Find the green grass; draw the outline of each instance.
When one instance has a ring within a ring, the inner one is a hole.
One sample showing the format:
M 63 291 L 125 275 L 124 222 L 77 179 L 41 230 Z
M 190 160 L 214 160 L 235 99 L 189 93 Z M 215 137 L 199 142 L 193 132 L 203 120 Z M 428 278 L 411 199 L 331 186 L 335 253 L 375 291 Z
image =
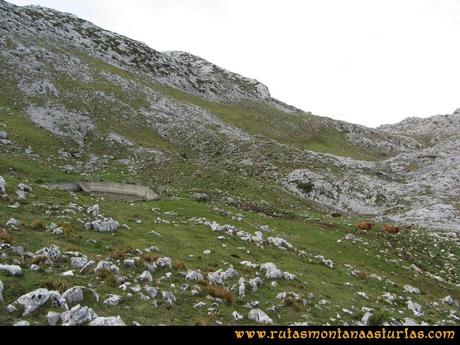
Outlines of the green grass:
M 69 278 L 58 277 L 58 273 L 69 269 L 63 261 L 54 267 L 53 273 L 25 271 L 24 277 L 9 277 L 0 272 L 0 278 L 5 284 L 4 300 L 9 303 L 22 294 L 39 287 L 62 283 L 68 287 L 91 283 L 103 297 L 112 292 L 126 297 L 120 307 L 108 307 L 88 299 L 82 304 L 90 306 L 101 316 L 119 315 L 127 322 L 137 321 L 146 324 L 192 324 L 205 321 L 210 324 L 220 320 L 227 324 L 235 324 L 231 314 L 235 309 L 246 316 L 248 311 L 242 306 L 248 301 L 258 300 L 264 310 L 274 303 L 280 305 L 274 322 L 282 324 L 305 320 L 314 323 L 331 323 L 338 312 L 346 322 L 356 322 L 361 316 L 359 311 L 362 306 L 377 308 L 379 318 L 393 318 L 413 317 L 403 303 L 392 307 L 376 300 L 386 291 L 402 295 L 402 285 L 409 284 L 420 287 L 422 295 L 413 295 L 412 299 L 423 305 L 425 313 L 423 320 L 432 323 L 446 317 L 449 308 L 442 305 L 436 309 L 427 308 L 426 302 L 439 300 L 449 294 L 456 298 L 460 297 L 458 289 L 447 284 L 440 284 L 425 276 L 415 276 L 403 267 L 414 263 L 426 270 L 436 273 L 444 266 L 445 256 L 441 253 L 432 258 L 424 248 L 428 246 L 434 251 L 428 235 L 405 232 L 392 238 L 389 243 L 378 230 L 365 235 L 356 235 L 364 241 L 354 244 L 348 241 L 337 242 L 354 229 L 348 225 L 353 219 L 336 219 L 325 217 L 318 221 L 273 217 L 240 209 L 220 203 L 208 204 L 185 199 L 169 199 L 144 203 L 129 204 L 113 200 L 99 200 L 80 194 L 73 196 L 69 193 L 47 190 L 33 183 L 34 193 L 20 209 L 9 209 L 6 204 L 0 204 L 0 224 L 13 216 L 25 225 L 14 233 L 14 243 L 32 251 L 54 243 L 64 250 L 78 250 L 96 260 L 108 257 L 114 249 L 133 248 L 143 249 L 154 245 L 160 248 L 159 256 L 169 256 L 184 263 L 189 269 L 201 269 L 203 273 L 233 265 L 241 275 L 253 278 L 255 271 L 239 264 L 243 260 L 259 263 L 274 262 L 282 269 L 298 275 L 295 281 L 281 280 L 276 288 L 272 288 L 267 280 L 256 294 L 249 293 L 244 301 L 237 299 L 234 305 L 220 304 L 217 315 L 207 315 L 210 304 L 205 295 L 192 296 L 178 289 L 174 292 L 179 302 L 172 307 L 162 304 L 157 308 L 135 296 L 131 300 L 120 290 L 104 283 L 97 283 L 97 275 L 90 273 Z M 235 236 L 228 236 L 226 241 L 217 240 L 218 235 L 205 226 L 187 222 L 191 217 L 203 217 L 221 224 L 233 224 L 249 232 L 257 231 L 259 225 L 268 224 L 273 230 L 272 234 L 285 238 L 296 247 L 312 255 L 323 255 L 333 260 L 337 268 L 331 269 L 291 251 L 285 252 L 267 245 L 262 249 L 242 241 Z M 87 231 L 77 219 L 83 217 L 81 213 L 63 212 L 71 202 L 85 207 L 99 201 L 103 213 L 129 225 L 130 229 L 121 228 L 114 236 Z M 275 297 L 281 291 L 297 292 L 305 298 L 312 292 L 315 296 L 308 306 L 300 309 L 284 306 Z M 34 219 L 40 219 L 45 223 L 70 224 L 73 230 L 66 235 L 58 237 L 34 230 L 29 226 Z M 375 273 L 395 282 L 395 286 L 369 278 L 362 279 L 348 274 L 343 264 L 349 264 L 368 275 Z M 161 288 L 169 291 L 171 282 L 179 288 L 184 282 L 179 273 L 173 270 L 173 280 L 155 283 Z M 45 324 L 45 309 L 26 319 L 37 324 Z M 0 324 L 12 324 L 18 315 L 1 313 Z M 447 241 L 442 243 L 444 249 L 459 256 L 459 248 Z M 8 193 L 14 192 L 14 185 L 23 179 L 8 176 Z M 142 272 L 143 268 L 126 269 L 121 265 L 123 274 L 135 276 Z M 338 306 L 349 309 L 353 304 L 358 310 L 351 316 L 343 313 Z M 320 308 L 315 306 L 322 297 L 331 303 Z M 201 309 L 191 308 L 199 300 L 209 304 Z M 232 219 L 231 215 L 242 213 L 245 217 L 242 222 Z M 357 291 L 365 291 L 371 299 L 365 300 L 357 295 Z M 170 224 L 156 224 L 157 217 L 170 221 Z M 168 270 L 161 270 L 153 275 L 156 280 Z M 390 262 L 391 259 L 401 259 L 401 264 L 397 266 Z M 202 254 L 205 249 L 212 249 L 212 254 L 208 256 Z M 225 284 L 230 287 L 237 282 L 235 278 Z M 230 213 L 226 215 L 216 212 L 216 208 Z M 353 288 L 346 287 L 344 282 L 352 282 Z M 24 173 L 33 175 L 37 173 L 34 169 Z M 398 247 L 404 248 L 405 256 L 398 251 Z M 151 208 L 160 208 L 160 213 L 154 212 Z M 151 234 L 152 229 L 162 236 Z M 248 319 L 239 324 L 249 324 Z M 177 214 L 168 215 L 171 210 Z M 403 310 L 402 316 L 397 312 Z

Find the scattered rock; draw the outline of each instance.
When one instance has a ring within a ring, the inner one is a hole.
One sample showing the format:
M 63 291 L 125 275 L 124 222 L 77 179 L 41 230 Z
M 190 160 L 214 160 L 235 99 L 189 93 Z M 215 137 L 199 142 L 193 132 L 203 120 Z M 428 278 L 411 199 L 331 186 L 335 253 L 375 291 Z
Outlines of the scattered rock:
M 21 183 L 17 185 L 16 194 L 18 198 L 23 200 L 27 198 L 28 193 L 32 192 L 32 188 L 28 185 Z
M 119 268 L 114 264 L 110 262 L 106 261 L 100 261 L 94 270 L 97 274 L 97 272 L 106 271 L 111 272 L 115 274 L 119 274 Z
M 6 193 L 6 182 L 2 176 L 0 176 L 0 195 L 5 195 Z
M 440 301 L 443 303 L 449 305 L 454 305 L 455 303 L 455 302 L 451 296 L 449 295 L 445 297 Z M 1 282 L 0 281 L 0 285 L 1 287 Z M 0 289 L 1 291 L 1 288 Z
M 56 312 L 51 311 L 49 311 L 46 317 L 49 325 L 52 326 L 56 326 L 61 319 L 61 314 Z
M 54 305 L 67 309 L 67 305 L 66 301 L 58 292 L 54 291 L 49 291 L 46 289 L 40 288 L 24 295 L 18 298 L 14 303 L 22 306 L 24 310 L 23 312 L 23 316 L 27 316 L 40 308 L 49 300 L 51 301 L 52 305 Z
M 88 260 L 86 257 L 72 257 L 71 260 L 71 268 L 77 268 L 81 269 L 82 268 L 87 264 Z
M 414 271 L 415 273 L 420 274 L 424 272 L 418 267 L 414 264 L 412 264 L 411 266 L 410 264 L 410 269 Z
M 123 262 L 125 267 L 128 268 L 132 268 L 136 266 L 136 261 L 132 259 L 125 259 Z
M 139 283 L 140 282 L 145 283 L 149 283 L 153 281 L 153 278 L 150 272 L 148 271 L 144 271 L 143 273 L 138 276 Z
M 244 318 L 243 315 L 240 314 L 236 311 L 235 310 L 232 314 L 233 317 L 235 321 L 238 321 L 243 319 Z
M 172 262 L 171 258 L 167 257 L 161 257 L 163 258 L 159 258 L 156 262 L 156 266 L 162 268 L 166 268 L 164 267 L 171 268 L 172 268 Z
M 80 305 L 76 305 L 68 311 L 63 312 L 61 315 L 62 325 L 65 326 L 78 326 L 87 324 L 92 321 L 98 317 L 96 313 L 90 308 L 86 306 L 81 307 Z
M 361 320 L 358 324 L 361 326 L 369 326 L 373 316 L 373 313 L 370 311 L 366 311 Z
M 7 221 L 6 226 L 8 228 L 15 229 L 15 230 L 19 228 L 20 224 L 20 223 L 17 219 L 13 218 L 11 218 Z
M 172 292 L 167 291 L 163 291 L 161 292 L 163 300 L 169 304 L 172 305 L 176 302 L 176 298 Z
M 66 300 L 67 304 L 72 306 L 77 304 L 83 301 L 84 297 L 83 291 L 81 287 L 77 286 L 76 286 L 65 291 L 62 295 L 62 297 Z
M 407 284 L 403 286 L 404 291 L 410 293 L 416 294 L 420 294 L 420 290 L 419 289 L 408 284 Z
M 285 240 L 281 238 L 271 237 L 270 236 L 267 240 L 269 244 L 274 246 L 278 248 L 278 249 L 285 250 L 292 249 L 293 247 L 290 243 Z
M 116 306 L 118 306 L 119 305 L 121 301 L 121 297 L 117 295 L 112 294 L 108 296 L 108 297 L 104 302 L 105 305 Z
M 198 271 L 188 270 L 186 274 L 185 280 L 195 281 L 202 281 L 204 278 L 202 274 Z
M 14 324 L 13 326 L 22 327 L 26 326 L 30 326 L 30 323 L 27 321 L 26 321 L 22 320 L 24 321 L 19 321 Z
M 205 193 L 194 193 L 192 196 L 193 200 L 200 202 L 205 202 L 209 201 L 209 195 Z
M 273 323 L 273 321 L 266 313 L 259 309 L 251 309 L 248 314 L 248 317 L 249 319 L 254 321 L 259 324 L 272 325 Z
M 93 230 L 97 232 L 110 233 L 116 232 L 120 225 L 119 223 L 111 218 L 107 219 L 103 220 L 99 219 L 92 222 L 88 223 L 85 224 L 85 228 L 88 230 Z
M 415 302 L 409 300 L 407 303 L 407 305 L 408 309 L 412 311 L 416 317 L 419 317 L 423 315 L 422 309 L 421 305 Z
M 22 274 L 22 270 L 20 266 L 16 265 L 8 265 L 0 264 L 0 271 L 3 271 L 13 276 L 21 276 Z
M 60 258 L 62 254 L 58 246 L 55 245 L 51 245 L 53 246 L 43 248 L 34 253 L 33 258 L 41 258 L 45 259 L 45 264 L 52 264 Z
M 100 210 L 100 208 L 98 204 L 95 204 L 95 205 L 88 207 L 87 211 L 87 215 L 88 214 L 94 217 L 99 217 L 97 216 L 101 215 Z
M 122 319 L 118 316 L 119 317 L 98 317 L 89 323 L 89 326 L 126 326 L 126 325 Z

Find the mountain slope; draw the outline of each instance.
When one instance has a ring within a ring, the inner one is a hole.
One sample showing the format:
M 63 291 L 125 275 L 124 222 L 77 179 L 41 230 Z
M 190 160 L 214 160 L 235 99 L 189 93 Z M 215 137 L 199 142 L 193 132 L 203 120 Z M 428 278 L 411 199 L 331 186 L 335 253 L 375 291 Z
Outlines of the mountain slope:
M 268 88 L 260 82 L 234 74 L 198 57 L 182 52 L 159 52 L 133 40 L 102 29 L 75 16 L 39 7 L 19 7 L 0 0 L 0 265 L 0 279 L 4 284 L 4 307 L 38 287 L 62 293 L 74 286 L 93 288 L 105 299 L 120 295 L 121 307 L 97 302 L 86 295 L 78 303 L 93 308 L 98 315 L 120 315 L 126 323 L 159 324 L 251 324 L 248 313 L 257 308 L 265 310 L 274 323 L 285 324 L 297 322 L 346 324 L 375 323 L 404 324 L 416 323 L 446 324 L 459 322 L 450 301 L 458 299 L 458 232 L 435 233 L 433 229 L 457 231 L 460 223 L 458 197 L 458 137 L 441 131 L 436 142 L 427 139 L 409 125 L 372 129 L 310 114 L 271 98 Z M 149 186 L 162 196 L 162 201 L 131 203 L 50 189 L 50 183 L 79 180 L 135 183 Z M 69 317 L 61 309 L 46 305 L 35 313 L 23 317 L 19 304 L 0 315 L 0 324 L 12 324 L 22 318 L 34 324 L 48 323 L 45 311 L 59 312 L 61 319 Z M 368 234 L 356 232 L 352 224 L 362 218 L 417 226 L 393 236 L 376 230 Z M 57 259 L 36 252 L 55 243 L 61 249 Z M 9 276 L 2 265 L 20 265 L 23 276 Z M 86 260 L 106 267 L 98 271 L 95 266 L 81 271 L 77 264 Z M 100 223 L 110 228 L 116 220 L 119 228 L 111 234 L 96 231 Z M 422 306 L 424 315 L 409 308 L 414 301 Z M 407 284 L 419 287 L 422 294 L 413 294 Z M 367 308 L 373 308 L 372 317 L 363 321 Z M 332 211 L 344 213 L 339 219 L 328 216 Z M 281 272 L 260 264 L 275 263 Z M 240 321 L 231 314 L 235 311 L 244 316 Z

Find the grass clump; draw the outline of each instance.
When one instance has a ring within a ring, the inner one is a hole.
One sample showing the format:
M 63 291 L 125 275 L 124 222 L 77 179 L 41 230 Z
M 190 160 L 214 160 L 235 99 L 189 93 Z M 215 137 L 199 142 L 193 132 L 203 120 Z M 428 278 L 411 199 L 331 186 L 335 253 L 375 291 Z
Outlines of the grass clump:
M 31 223 L 31 227 L 34 231 L 43 232 L 46 230 L 46 227 L 43 221 L 38 219 L 34 219 Z
M 102 271 L 98 272 L 98 277 L 107 285 L 111 287 L 117 287 L 118 285 L 118 281 L 114 273 L 110 271 L 106 270 L 100 270 Z
M 6 230 L 2 228 L 0 228 L 0 241 L 2 241 L 9 244 L 13 243 L 14 237 L 13 235 Z
M 172 263 L 172 268 L 176 270 L 177 271 L 182 271 L 186 270 L 186 266 L 185 263 L 179 260 L 173 260 Z
M 207 284 L 206 284 L 202 287 L 202 291 L 205 295 L 209 295 L 215 298 L 219 298 L 223 300 L 228 305 L 233 305 L 235 302 L 235 297 L 232 291 L 227 288 L 224 287 Z

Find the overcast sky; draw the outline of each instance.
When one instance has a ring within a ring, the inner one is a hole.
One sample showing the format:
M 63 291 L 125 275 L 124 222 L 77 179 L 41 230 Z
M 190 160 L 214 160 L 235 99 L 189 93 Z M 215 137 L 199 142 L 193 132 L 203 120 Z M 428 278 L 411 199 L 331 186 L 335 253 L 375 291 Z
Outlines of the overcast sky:
M 76 14 L 102 27 L 144 42 L 156 50 L 178 50 L 190 52 L 232 71 L 257 79 L 267 85 L 274 97 L 313 113 L 369 126 L 397 122 L 408 116 L 426 116 L 451 113 L 460 106 L 460 0 L 216 0 L 8 0 L 18 5 L 37 4 Z

